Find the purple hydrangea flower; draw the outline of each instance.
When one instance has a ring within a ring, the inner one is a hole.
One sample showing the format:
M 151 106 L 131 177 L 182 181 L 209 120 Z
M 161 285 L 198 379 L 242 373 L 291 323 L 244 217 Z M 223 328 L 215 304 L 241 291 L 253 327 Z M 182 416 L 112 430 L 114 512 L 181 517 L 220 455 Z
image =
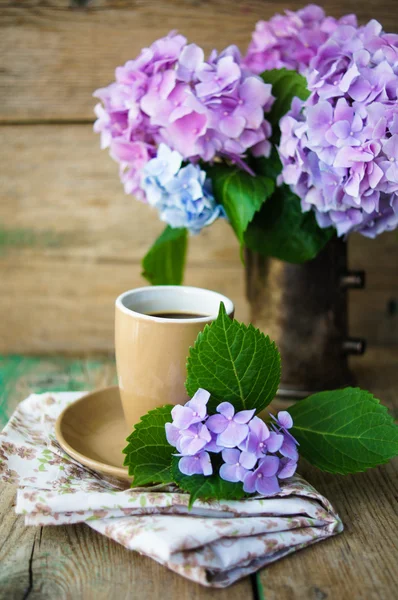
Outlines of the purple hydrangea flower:
M 194 456 L 184 456 L 180 458 L 179 465 L 179 470 L 184 474 L 189 476 L 197 474 L 208 476 L 212 475 L 213 469 L 210 458 L 208 452 L 204 451 Z
M 159 147 L 157 156 L 148 162 L 143 169 L 142 184 L 148 203 L 158 209 L 161 220 L 168 223 L 172 228 L 185 227 L 193 234 L 198 233 L 202 228 L 211 224 L 218 218 L 226 216 L 223 207 L 216 202 L 211 192 L 211 180 L 206 178 L 206 173 L 197 165 L 189 164 L 181 169 L 182 157 L 177 151 L 173 151 L 162 143 Z
M 291 477 L 296 471 L 298 457 L 297 442 L 288 430 L 292 428 L 293 422 L 288 412 L 282 411 L 275 417 L 271 415 L 274 421 L 271 431 L 263 421 L 254 415 L 255 409 L 236 412 L 232 404 L 226 401 L 218 405 L 216 414 L 207 416 L 207 405 L 210 395 L 206 390 L 199 389 L 192 399 L 183 406 L 177 405 L 172 410 L 173 422 L 165 425 L 167 441 L 178 450 L 179 470 L 186 475 L 200 474 L 207 476 L 213 474 L 213 465 L 210 457 L 212 453 L 221 453 L 222 463 L 219 469 L 219 475 L 223 480 L 231 482 L 243 482 L 244 490 L 249 493 L 257 492 L 266 496 L 274 495 L 280 491 L 278 480 Z
M 293 462 L 298 462 L 298 453 L 297 446 L 299 445 L 296 439 L 287 431 L 293 427 L 293 421 L 291 415 L 286 411 L 279 411 L 277 417 L 270 415 L 277 425 L 276 428 L 274 425 L 275 434 L 278 438 L 282 438 L 282 442 L 278 449 L 278 450 L 282 456 Z
M 202 49 L 193 44 L 187 45 L 187 39 L 173 32 L 143 50 L 137 58 L 116 69 L 114 82 L 105 88 L 97 90 L 94 95 L 101 100 L 95 109 L 97 117 L 93 130 L 101 134 L 101 148 L 110 148 L 110 154 L 120 165 L 120 176 L 126 192 L 145 200 L 145 192 L 140 188 L 141 180 L 140 174 L 145 164 L 156 156 L 158 147 L 163 141 L 170 149 L 178 151 L 183 158 L 196 163 L 199 159 L 210 162 L 216 157 L 227 157 L 238 162 L 250 148 L 254 154 L 267 156 L 271 149 L 269 138 L 271 134 L 271 125 L 264 118 L 264 111 L 269 111 L 273 101 L 271 87 L 242 65 L 240 53 L 236 47 L 231 46 L 219 54 L 214 50 L 206 61 Z M 202 196 L 203 210 L 207 209 L 210 194 Z M 191 172 L 189 179 L 196 179 Z M 170 218 L 177 219 L 175 214 Z
M 248 424 L 249 428 L 249 432 L 247 438 L 243 442 L 239 444 L 239 448 L 243 451 L 249 452 L 257 458 L 259 458 L 263 456 L 267 449 L 267 441 L 270 437 L 270 432 L 263 420 L 256 416 L 254 416 Z
M 334 226 L 340 236 L 356 231 L 367 237 L 374 237 L 382 232 L 395 229 L 398 225 L 398 145 L 397 141 L 398 109 L 398 36 L 384 33 L 377 21 L 373 21 L 358 29 L 349 25 L 339 26 L 318 52 L 311 63 L 311 71 L 307 77 L 311 95 L 305 103 L 295 99 L 290 112 L 280 120 L 281 136 L 279 151 L 283 166 L 281 179 L 300 197 L 303 211 L 313 210 L 320 227 Z
M 280 460 L 279 469 L 277 475 L 278 479 L 285 479 L 293 476 L 296 471 L 297 465 L 297 461 L 284 457 Z
M 171 414 L 173 421 L 173 426 L 179 429 L 187 429 L 192 425 L 203 421 L 207 415 L 207 404 L 210 397 L 210 393 L 202 388 L 199 388 L 191 400 L 190 400 L 184 405 L 177 405 L 172 409 Z
M 209 442 L 211 442 L 211 435 L 205 424 L 198 423 L 191 426 L 187 429 L 182 430 L 179 438 L 177 442 L 177 448 L 182 455 L 194 455 L 202 451 Z
M 259 466 L 253 471 L 247 473 L 244 479 L 244 485 L 243 487 L 244 491 L 250 493 L 257 492 L 262 495 L 269 496 L 276 494 L 281 490 L 278 481 L 278 479 L 276 475 L 279 469 L 280 462 L 279 457 L 268 455 L 259 461 Z
M 249 452 L 239 450 L 235 448 L 236 449 L 226 449 L 222 451 L 222 457 L 225 463 L 221 466 L 219 474 L 221 478 L 227 481 L 233 482 L 244 481 L 245 476 L 255 465 L 257 461 L 256 455 Z
M 348 24 L 356 27 L 356 16 L 348 15 L 337 20 L 332 17 L 327 17 L 323 9 L 317 5 L 311 4 L 296 12 L 286 10 L 284 15 L 277 14 L 268 21 L 259 21 L 256 25 L 244 62 L 254 73 L 261 73 L 267 70 L 285 68 L 298 71 L 305 75 L 308 71 L 311 60 L 316 54 L 320 46 L 324 44 L 339 24 Z
M 217 445 L 232 448 L 239 446 L 247 436 L 249 432 L 249 427 L 247 424 L 255 413 L 255 409 L 251 410 L 246 410 L 236 413 L 232 404 L 228 402 L 223 402 L 217 406 L 217 410 L 218 414 L 210 416 L 206 423 L 209 430 L 217 434 Z

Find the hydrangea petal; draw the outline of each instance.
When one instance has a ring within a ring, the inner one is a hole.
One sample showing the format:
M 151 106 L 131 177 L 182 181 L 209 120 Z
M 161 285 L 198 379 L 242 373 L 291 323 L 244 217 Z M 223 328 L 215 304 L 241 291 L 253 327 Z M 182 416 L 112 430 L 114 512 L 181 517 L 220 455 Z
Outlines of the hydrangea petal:
M 225 464 L 225 463 L 220 467 L 219 474 L 220 476 L 223 480 L 231 482 L 236 482 L 240 481 L 240 474 L 238 468 L 234 463 L 234 465 L 230 464 Z
M 278 452 L 281 447 L 283 443 L 284 438 L 283 435 L 275 433 L 276 432 L 271 432 L 269 437 L 266 442 L 267 451 L 270 452 Z
M 277 415 L 277 417 L 279 424 L 283 427 L 287 429 L 289 429 L 293 427 L 293 420 L 289 412 L 285 411 L 279 411 Z
M 276 476 L 272 476 L 270 477 L 262 477 L 257 479 L 256 486 L 256 490 L 261 494 L 265 496 L 271 496 L 276 494 L 280 492 L 280 486 L 278 480 Z
M 244 410 L 239 412 L 235 414 L 234 419 L 235 422 L 241 424 L 246 424 L 253 416 L 255 412 L 255 408 L 251 410 Z
M 180 405 L 176 405 L 171 411 L 171 415 L 173 419 L 173 422 L 176 427 L 180 429 L 186 429 L 192 424 L 193 412 L 189 407 L 184 406 Z
M 248 426 L 245 424 L 240 424 L 233 421 L 230 421 L 224 431 L 218 435 L 217 444 L 224 446 L 227 448 L 233 448 L 241 443 L 247 437 L 249 430 Z
M 278 472 L 280 460 L 277 456 L 268 455 L 261 459 L 259 464 L 258 471 L 265 477 L 270 477 L 274 475 Z
M 240 455 L 239 461 L 242 466 L 243 467 L 248 470 L 253 468 L 255 465 L 257 461 L 256 455 L 249 452 L 243 451 L 242 451 Z
M 235 410 L 232 404 L 228 402 L 221 402 L 217 407 L 217 411 L 225 417 L 225 418 L 230 419 L 234 416 L 235 412 Z
M 296 471 L 297 466 L 297 462 L 286 458 L 282 458 L 280 462 L 280 469 L 278 473 L 278 478 L 280 479 L 284 479 L 292 477 Z
M 222 433 L 226 428 L 228 426 L 229 422 L 224 416 L 219 414 L 215 414 L 210 416 L 207 421 L 207 426 L 210 431 L 215 433 L 218 434 Z
M 240 454 L 239 450 L 235 448 L 231 449 L 224 449 L 222 452 L 222 457 L 225 463 L 230 464 L 235 464 L 239 462 Z

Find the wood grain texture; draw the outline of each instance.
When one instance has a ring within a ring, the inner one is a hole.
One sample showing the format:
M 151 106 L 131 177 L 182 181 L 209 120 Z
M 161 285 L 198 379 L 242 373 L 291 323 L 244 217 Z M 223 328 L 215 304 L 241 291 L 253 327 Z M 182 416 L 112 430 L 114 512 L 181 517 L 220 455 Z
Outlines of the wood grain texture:
M 8 318 L 0 321 L 0 352 L 20 353 L 109 351 L 113 348 L 113 301 L 120 292 L 142 284 L 140 260 L 162 228 L 156 213 L 146 206 L 125 195 L 118 180 L 117 167 L 107 154 L 99 150 L 97 138 L 89 125 L 3 126 L 3 143 L 0 147 L 0 160 L 3 168 L 0 192 L 0 309 Z M 351 334 L 366 336 L 371 343 L 398 343 L 398 312 L 393 310 L 398 297 L 398 246 L 395 234 L 386 234 L 373 241 L 357 236 L 350 241 L 350 260 L 352 268 L 367 268 L 368 290 L 351 292 Z M 186 279 L 186 283 L 216 289 L 233 298 L 237 307 L 237 318 L 246 322 L 249 312 L 245 295 L 244 269 L 239 257 L 238 243 L 227 223 L 220 221 L 197 236 L 191 237 Z
M 220 600 L 240 600 L 245 596 L 248 600 L 252 597 L 250 580 L 244 579 L 229 590 L 217 590 L 207 589 L 180 577 L 148 558 L 127 550 L 115 542 L 99 534 L 83 524 L 75 526 L 24 527 L 23 518 L 15 516 L 13 507 L 16 490 L 14 486 L 3 484 L 0 488 L 0 600 L 21 600 L 25 598 L 31 600 L 108 600 L 113 597 L 122 600 L 149 600 L 155 598 L 177 598 L 195 600 L 215 599 Z
M 93 119 L 93 102 L 92 91 L 106 85 L 112 80 L 115 67 L 138 54 L 140 49 L 175 28 L 209 52 L 214 46 L 220 49 L 232 43 L 237 44 L 244 52 L 249 42 L 251 33 L 257 20 L 270 18 L 273 14 L 286 8 L 297 9 L 306 4 L 302 0 L 288 1 L 241 0 L 232 4 L 229 0 L 150 0 L 143 2 L 132 0 L 93 0 L 84 8 L 77 9 L 69 0 L 24 0 L 16 2 L 3 2 L 0 6 L 0 53 L 1 59 L 0 84 L 0 121 L 55 119 L 60 120 Z M 366 0 L 323 0 L 323 5 L 328 14 L 339 16 L 352 12 L 357 14 L 361 22 L 365 22 L 376 15 L 389 31 L 398 30 L 398 18 L 395 0 Z
M 390 463 L 364 473 L 343 477 L 320 472 L 304 461 L 300 461 L 299 472 L 331 501 L 343 521 L 345 528 L 343 534 L 307 549 L 275 564 L 261 572 L 260 578 L 266 600 L 294 600 L 389 600 L 395 597 L 398 583 L 397 563 L 398 559 L 397 535 L 398 529 L 397 499 L 398 495 L 398 458 Z M 398 351 L 382 348 L 370 352 L 362 358 L 351 359 L 360 388 L 368 389 L 388 407 L 394 417 L 398 419 L 397 378 Z M 279 400 L 279 410 L 284 404 Z M 290 404 L 285 402 L 285 408 Z
M 140 267 L 135 263 L 97 263 L 74 260 L 51 260 L 31 257 L 26 261 L 0 259 L 0 270 L 2 274 L 2 293 L 0 297 L 0 312 L 7 315 L 0 328 L 0 352 L 19 353 L 23 351 L 32 353 L 59 352 L 98 352 L 113 348 L 114 299 L 123 291 L 145 284 L 140 275 Z M 246 321 L 243 275 L 234 268 L 223 267 L 211 269 L 204 265 L 188 271 L 186 284 L 215 289 L 228 296 L 232 296 L 237 306 L 236 318 Z
M 319 472 L 307 465 L 300 465 L 300 472 L 322 493 L 330 500 L 342 519 L 346 529 L 341 535 L 309 548 L 271 566 L 262 572 L 260 578 L 267 600 L 279 600 L 283 598 L 295 600 L 389 600 L 395 597 L 398 578 L 396 566 L 398 558 L 396 539 L 398 520 L 396 508 L 398 461 L 373 470 L 367 473 L 344 477 L 334 476 Z
M 160 597 L 177 598 L 199 600 L 214 598 L 234 600 L 253 597 L 247 579 L 227 590 L 207 590 L 186 581 L 150 560 L 128 551 L 84 526 L 34 528 L 24 526 L 22 517 L 16 517 L 13 508 L 15 487 L 3 485 L 0 489 L 0 600 L 19 600 L 26 598 L 45 600 L 77 598 L 107 600 L 116 594 L 117 598 L 147 600 Z M 266 600 L 389 600 L 394 598 L 398 582 L 396 564 L 398 557 L 396 544 L 398 460 L 363 474 L 348 477 L 332 476 L 318 471 L 303 462 L 299 471 L 334 504 L 345 524 L 345 530 L 343 534 L 302 551 L 270 566 L 259 574 Z M 78 361 L 55 357 L 24 364 L 30 368 L 12 368 L 11 358 L 3 359 L 3 383 L 8 391 L 8 413 L 31 391 L 44 391 L 46 373 L 48 374 L 47 389 L 61 389 L 82 387 L 87 389 L 113 382 L 115 365 L 111 359 L 82 360 L 78 368 Z M 363 359 L 354 359 L 352 363 L 361 385 L 371 390 L 398 417 L 396 366 L 398 362 L 398 349 L 379 348 L 369 352 Z M 274 408 L 288 408 L 288 402 L 279 400 Z

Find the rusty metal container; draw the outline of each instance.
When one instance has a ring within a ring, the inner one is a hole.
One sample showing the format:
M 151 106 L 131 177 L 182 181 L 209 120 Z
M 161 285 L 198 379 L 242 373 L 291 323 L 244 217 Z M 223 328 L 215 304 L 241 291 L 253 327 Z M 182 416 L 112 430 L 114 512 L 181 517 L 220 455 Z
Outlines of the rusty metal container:
M 251 308 L 251 322 L 271 337 L 278 345 L 282 359 L 282 376 L 279 395 L 294 398 L 301 398 L 318 391 L 352 385 L 354 381 L 348 365 L 348 354 L 362 354 L 365 349 L 365 340 L 350 338 L 348 334 L 348 289 L 364 287 L 364 272 L 349 272 L 347 266 L 347 244 L 338 238 L 332 240 L 314 260 L 297 265 L 262 256 L 249 250 L 246 253 L 246 282 L 247 294 Z

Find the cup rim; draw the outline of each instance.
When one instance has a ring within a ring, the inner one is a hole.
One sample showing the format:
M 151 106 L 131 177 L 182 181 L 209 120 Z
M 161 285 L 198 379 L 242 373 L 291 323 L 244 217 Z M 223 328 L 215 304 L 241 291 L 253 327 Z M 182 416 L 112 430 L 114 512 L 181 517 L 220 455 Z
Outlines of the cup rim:
M 131 309 L 125 306 L 124 301 L 127 296 L 149 290 L 187 290 L 190 294 L 195 292 L 201 294 L 205 293 L 214 294 L 219 297 L 219 301 L 224 303 L 226 313 L 230 316 L 234 313 L 235 307 L 233 301 L 226 296 L 216 291 L 205 288 L 201 288 L 193 286 L 175 285 L 158 285 L 154 286 L 144 286 L 128 290 L 119 295 L 116 299 L 115 304 L 115 308 L 126 314 L 145 321 L 178 325 L 182 324 L 209 323 L 213 322 L 217 316 L 216 314 L 195 318 L 179 319 L 174 319 L 152 316 Z

